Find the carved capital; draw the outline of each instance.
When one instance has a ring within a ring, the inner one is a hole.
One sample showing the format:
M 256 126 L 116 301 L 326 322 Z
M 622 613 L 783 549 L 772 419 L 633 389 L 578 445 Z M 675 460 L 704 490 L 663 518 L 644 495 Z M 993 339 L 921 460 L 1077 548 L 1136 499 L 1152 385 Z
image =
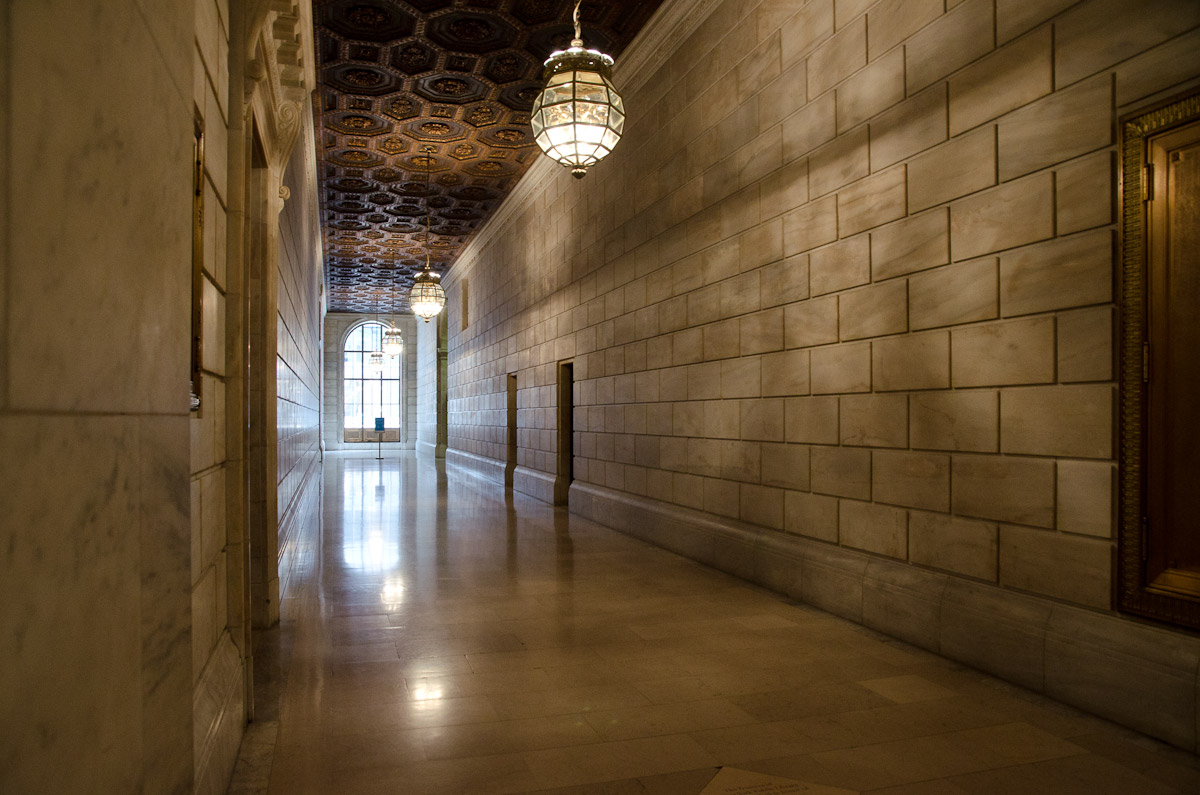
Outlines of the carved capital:
M 252 95 L 258 84 L 267 78 L 268 74 L 266 66 L 262 61 L 256 59 L 252 59 L 246 62 L 244 85 L 245 96 L 248 98 Z

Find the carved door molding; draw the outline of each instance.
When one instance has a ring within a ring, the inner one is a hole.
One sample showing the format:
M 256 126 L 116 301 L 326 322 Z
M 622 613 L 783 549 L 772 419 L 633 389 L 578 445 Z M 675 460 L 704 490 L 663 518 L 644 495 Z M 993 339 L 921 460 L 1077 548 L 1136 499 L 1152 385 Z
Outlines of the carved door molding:
M 1155 219 L 1163 217 L 1162 208 L 1151 205 L 1165 200 L 1166 175 L 1160 163 L 1156 169 L 1151 159 L 1154 140 L 1200 120 L 1200 94 L 1191 94 L 1120 119 L 1121 270 L 1120 274 L 1119 379 L 1120 420 L 1117 606 L 1121 611 L 1200 630 L 1200 579 L 1193 563 L 1174 564 L 1169 550 L 1163 549 L 1172 532 L 1180 532 L 1155 518 L 1156 484 L 1150 483 L 1160 453 L 1154 449 L 1162 435 L 1161 403 L 1152 395 L 1151 374 L 1156 362 L 1163 366 L 1156 349 L 1167 342 L 1156 335 L 1163 329 L 1161 297 L 1168 294 L 1162 275 L 1155 276 L 1152 248 L 1164 233 Z M 1196 488 L 1200 488 L 1200 472 L 1195 475 Z

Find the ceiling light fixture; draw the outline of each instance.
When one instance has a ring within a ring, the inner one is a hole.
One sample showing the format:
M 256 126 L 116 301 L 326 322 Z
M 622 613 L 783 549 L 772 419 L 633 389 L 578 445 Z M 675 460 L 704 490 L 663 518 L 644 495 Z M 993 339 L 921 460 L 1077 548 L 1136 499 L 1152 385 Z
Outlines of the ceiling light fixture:
M 403 336 L 401 330 L 394 326 L 384 329 L 382 336 L 382 352 L 390 357 L 397 357 L 403 353 Z
M 554 51 L 544 64 L 544 88 L 533 103 L 531 122 L 536 140 L 542 151 L 569 169 L 575 178 L 583 178 L 588 168 L 610 153 L 622 135 L 625 118 L 623 102 L 610 81 L 613 58 L 597 50 L 584 49 L 579 20 L 580 2 L 576 2 L 573 14 L 574 37 L 568 50 Z
M 434 162 L 432 154 L 436 150 L 429 145 L 422 148 L 426 173 L 426 189 L 425 193 L 426 225 L 425 245 L 426 261 L 423 271 L 416 276 L 410 292 L 410 307 L 414 313 L 426 322 L 441 312 L 445 305 L 446 299 L 445 292 L 440 283 L 440 274 L 431 271 L 430 263 L 432 240 L 432 227 L 430 217 L 430 176 Z M 414 163 L 420 164 L 420 160 L 414 157 Z

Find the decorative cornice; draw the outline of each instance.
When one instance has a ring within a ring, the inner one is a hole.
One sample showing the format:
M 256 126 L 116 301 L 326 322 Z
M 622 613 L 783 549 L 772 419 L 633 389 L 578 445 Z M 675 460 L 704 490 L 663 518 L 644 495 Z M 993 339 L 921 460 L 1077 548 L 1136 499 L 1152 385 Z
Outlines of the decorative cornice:
M 263 4 L 256 7 L 253 16 L 254 26 L 248 40 L 248 52 L 252 57 L 247 61 L 245 75 L 246 101 L 253 106 L 265 133 L 268 160 L 277 167 L 282 167 L 296 142 L 304 115 L 303 109 L 316 83 L 312 30 L 312 0 L 265 0 Z
M 621 55 L 614 68 L 614 82 L 626 96 L 640 88 L 699 26 L 718 5 L 718 0 L 665 0 L 655 13 Z M 559 164 L 547 157 L 539 156 L 507 197 L 487 221 L 464 246 L 461 253 L 443 275 L 443 283 L 453 283 L 455 266 L 473 261 L 507 225 L 512 218 L 525 210 L 542 193 L 550 179 L 569 174 Z
M 715 9 L 720 0 L 665 0 L 656 12 L 621 55 L 613 70 L 615 83 L 620 91 L 632 93 L 642 86 Z

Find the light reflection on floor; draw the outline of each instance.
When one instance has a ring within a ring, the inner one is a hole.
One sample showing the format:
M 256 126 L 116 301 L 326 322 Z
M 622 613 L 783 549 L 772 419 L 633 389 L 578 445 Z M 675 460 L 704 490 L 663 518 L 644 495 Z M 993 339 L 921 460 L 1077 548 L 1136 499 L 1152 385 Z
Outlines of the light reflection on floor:
M 401 528 L 395 520 L 400 514 L 402 479 L 400 470 L 391 462 L 377 461 L 374 468 L 347 467 L 342 470 L 342 536 L 343 561 L 349 569 L 377 574 L 393 572 L 400 565 L 400 538 Z M 402 583 L 402 579 L 398 577 L 394 581 Z
M 281 690 L 277 708 L 277 744 L 259 743 L 260 757 L 238 769 L 258 768 L 272 793 L 397 793 L 421 795 L 540 792 L 546 795 L 697 795 L 723 765 L 848 791 L 912 795 L 1158 793 L 1200 791 L 1197 759 L 808 607 L 793 605 L 770 593 L 482 480 L 391 453 L 382 463 L 369 456 L 326 454 L 322 522 L 297 544 L 313 563 L 298 570 L 284 599 L 282 628 L 261 634 L 255 664 L 276 669 L 259 693 Z M 261 792 L 242 777 L 231 793 Z

